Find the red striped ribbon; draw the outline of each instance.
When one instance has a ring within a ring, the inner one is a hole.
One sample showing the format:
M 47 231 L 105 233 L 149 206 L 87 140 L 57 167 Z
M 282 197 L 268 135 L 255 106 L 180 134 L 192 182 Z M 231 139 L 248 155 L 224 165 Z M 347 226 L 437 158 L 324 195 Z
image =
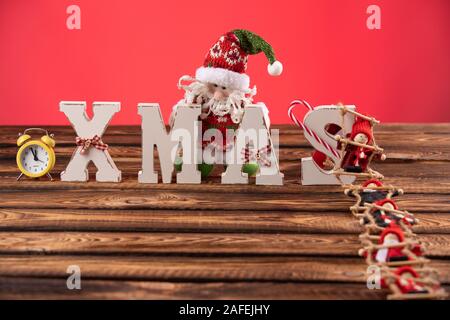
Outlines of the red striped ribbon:
M 246 148 L 243 149 L 241 153 L 243 162 L 245 163 L 249 163 L 250 161 L 254 161 L 261 164 L 266 167 L 270 167 L 271 166 L 271 162 L 269 158 L 269 154 L 271 153 L 271 146 L 267 146 L 257 150 Z
M 307 102 L 303 100 L 295 100 L 291 102 L 290 107 L 288 111 L 288 114 L 291 119 L 295 124 L 303 129 L 305 133 L 315 138 L 316 141 L 322 145 L 333 154 L 336 158 L 340 158 L 340 156 L 337 150 L 336 150 L 330 145 L 318 136 L 315 132 L 310 129 L 302 122 L 297 119 L 293 113 L 294 108 L 298 105 L 304 105 L 311 111 L 315 109 Z
M 81 146 L 82 148 L 80 152 L 83 154 L 92 146 L 99 150 L 104 151 L 108 149 L 108 145 L 102 142 L 101 138 L 97 135 L 95 135 L 92 139 L 88 139 L 79 137 L 76 137 L 76 144 L 77 146 Z

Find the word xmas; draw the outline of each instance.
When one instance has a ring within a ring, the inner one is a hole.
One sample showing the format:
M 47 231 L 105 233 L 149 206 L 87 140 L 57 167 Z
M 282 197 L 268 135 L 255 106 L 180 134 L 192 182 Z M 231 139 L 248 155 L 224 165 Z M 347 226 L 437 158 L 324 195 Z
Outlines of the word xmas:
M 220 130 L 213 129 L 202 130 L 200 121 L 201 105 L 187 105 L 179 102 L 171 115 L 169 132 L 167 132 L 161 113 L 159 105 L 155 103 L 138 103 L 138 113 L 142 119 L 142 169 L 137 177 L 140 183 L 158 183 L 158 175 L 154 167 L 154 149 L 157 147 L 163 183 L 171 183 L 173 173 L 176 168 L 177 156 L 182 163 L 176 175 L 176 183 L 184 183 L 197 184 L 201 182 L 200 164 L 224 164 L 225 170 L 220 177 L 223 184 L 248 184 L 248 173 L 243 172 L 243 166 L 252 162 L 258 166 L 255 183 L 263 185 L 283 185 L 283 175 L 280 171 L 274 143 L 278 138 L 277 131 L 269 132 L 268 118 L 264 114 L 265 107 L 262 103 L 246 106 L 244 115 L 237 130 L 224 139 Z M 120 111 L 120 102 L 94 102 L 93 107 L 93 116 L 90 120 L 86 113 L 86 102 L 70 101 L 61 101 L 59 110 L 66 115 L 75 130 L 77 146 L 69 163 L 61 175 L 61 181 L 87 181 L 89 177 L 87 166 L 92 161 L 98 170 L 96 174 L 96 180 L 102 182 L 121 182 L 121 172 L 116 166 L 108 151 L 108 146 L 101 139 L 114 114 Z M 201 148 L 205 141 L 210 142 L 206 148 Z

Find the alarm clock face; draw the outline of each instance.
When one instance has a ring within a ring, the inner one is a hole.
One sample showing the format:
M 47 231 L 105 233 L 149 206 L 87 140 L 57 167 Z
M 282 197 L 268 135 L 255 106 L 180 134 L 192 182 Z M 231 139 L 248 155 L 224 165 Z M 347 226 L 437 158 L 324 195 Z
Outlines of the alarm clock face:
M 40 175 L 40 174 L 44 175 L 48 170 L 51 164 L 50 157 L 48 150 L 37 144 L 30 144 L 24 148 L 20 155 L 20 162 L 23 169 L 32 175 Z

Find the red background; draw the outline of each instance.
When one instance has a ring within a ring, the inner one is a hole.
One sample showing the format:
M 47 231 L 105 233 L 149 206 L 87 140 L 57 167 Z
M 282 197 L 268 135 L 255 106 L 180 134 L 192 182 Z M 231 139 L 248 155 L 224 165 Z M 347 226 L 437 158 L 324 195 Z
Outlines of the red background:
M 257 100 L 265 102 L 271 111 L 272 123 L 290 123 L 286 113 L 289 102 L 295 98 L 304 98 L 314 105 L 342 102 L 357 105 L 359 110 L 387 122 L 439 122 L 450 121 L 449 103 L 450 53 L 450 0 L 357 0 L 263 1 L 245 0 L 212 1 L 174 0 L 150 1 L 126 0 L 120 1 L 104 0 L 0 0 L 0 125 L 13 124 L 69 124 L 57 105 L 60 100 L 120 101 L 123 109 L 113 119 L 113 124 L 137 124 L 140 120 L 137 114 L 137 102 L 159 102 L 167 119 L 172 106 L 183 94 L 176 87 L 177 79 L 184 74 L 193 75 L 210 47 L 223 32 L 238 28 L 249 29 L 259 34 L 273 46 L 279 60 L 283 62 L 285 69 L 281 78 L 270 77 L 266 70 L 267 61 L 263 55 L 250 57 L 248 73 L 258 88 Z M 366 26 L 366 9 L 371 3 L 381 6 L 382 30 L 368 30 Z M 66 26 L 66 7 L 74 3 L 81 7 L 81 30 L 68 30 Z

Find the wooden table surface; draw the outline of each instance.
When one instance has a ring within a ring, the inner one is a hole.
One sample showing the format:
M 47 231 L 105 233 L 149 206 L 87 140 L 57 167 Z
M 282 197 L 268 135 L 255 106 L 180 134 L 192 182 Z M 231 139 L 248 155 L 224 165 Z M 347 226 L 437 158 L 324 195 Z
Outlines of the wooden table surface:
M 219 170 L 200 185 L 154 184 L 138 184 L 137 173 L 140 168 L 141 136 L 139 127 L 108 127 L 104 141 L 110 145 L 110 152 L 123 175 L 123 183 L 97 183 L 91 166 L 91 181 L 87 183 L 69 183 L 59 181 L 59 173 L 66 167 L 74 148 L 74 133 L 71 127 L 51 127 L 58 144 L 56 148 L 57 163 L 53 173 L 56 181 L 15 180 L 18 174 L 15 162 L 17 133 L 23 131 L 23 127 L 1 127 L 0 160 L 0 298 L 34 298 L 207 299 L 384 299 L 386 291 L 366 289 L 365 280 L 366 263 L 356 254 L 360 247 L 358 235 L 363 229 L 350 214 L 351 200 L 345 196 L 340 186 L 300 186 L 300 158 L 310 155 L 311 149 L 298 128 L 291 126 L 280 126 L 280 167 L 285 176 L 285 186 L 220 185 Z M 426 247 L 428 257 L 432 259 L 430 266 L 438 270 L 445 288 L 450 284 L 450 124 L 405 125 L 385 124 L 377 127 L 375 134 L 379 145 L 385 149 L 389 158 L 383 163 L 375 163 L 374 168 L 384 174 L 387 182 L 405 189 L 405 195 L 397 198 L 400 207 L 415 214 L 421 221 L 414 229 Z M 66 289 L 67 268 L 70 264 L 81 267 L 82 291 Z

